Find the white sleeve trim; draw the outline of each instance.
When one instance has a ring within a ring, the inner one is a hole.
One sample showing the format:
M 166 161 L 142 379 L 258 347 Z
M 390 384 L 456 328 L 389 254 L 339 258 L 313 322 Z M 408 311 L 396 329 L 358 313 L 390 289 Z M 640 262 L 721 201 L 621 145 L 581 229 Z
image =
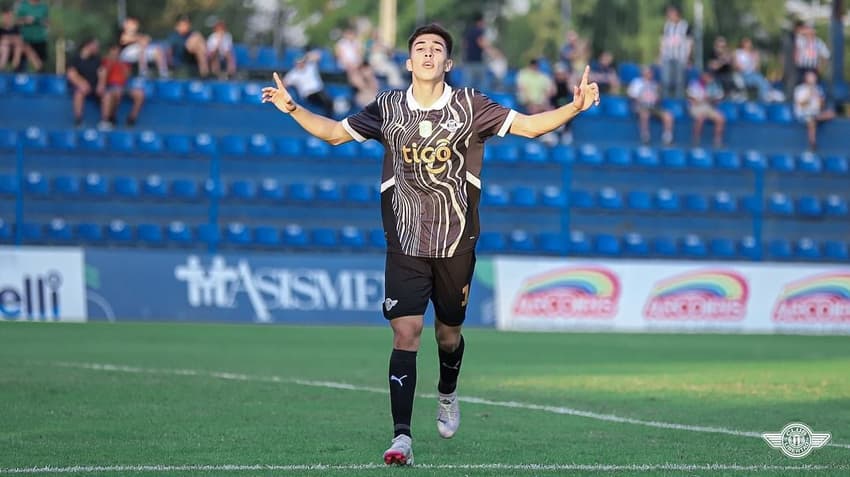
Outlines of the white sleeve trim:
M 504 137 L 508 132 L 511 126 L 517 115 L 517 111 L 511 109 L 502 125 L 497 134 L 500 137 Z
M 361 143 L 365 142 L 367 139 L 356 131 L 349 123 L 348 118 L 342 119 L 342 125 L 345 130 L 357 141 Z
M 481 183 L 480 178 L 477 177 L 468 171 L 466 173 L 466 181 L 480 190 L 481 188 Z
M 380 184 L 380 192 L 382 193 L 384 192 L 391 187 L 395 185 L 395 178 L 394 176 Z

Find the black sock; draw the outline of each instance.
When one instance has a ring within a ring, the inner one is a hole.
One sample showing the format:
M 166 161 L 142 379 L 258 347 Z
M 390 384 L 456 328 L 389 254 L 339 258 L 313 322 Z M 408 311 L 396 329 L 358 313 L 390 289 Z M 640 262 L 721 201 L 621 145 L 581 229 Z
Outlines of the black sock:
M 443 394 L 449 394 L 455 391 L 462 361 L 465 343 L 462 335 L 461 335 L 459 344 L 456 350 L 452 352 L 446 352 L 438 348 L 438 355 L 440 362 L 439 371 L 440 369 L 440 376 L 438 386 L 438 391 Z
M 392 349 L 389 365 L 389 383 L 391 407 L 394 425 L 394 436 L 402 434 L 411 436 L 411 428 L 410 428 L 416 382 L 416 360 L 417 352 Z

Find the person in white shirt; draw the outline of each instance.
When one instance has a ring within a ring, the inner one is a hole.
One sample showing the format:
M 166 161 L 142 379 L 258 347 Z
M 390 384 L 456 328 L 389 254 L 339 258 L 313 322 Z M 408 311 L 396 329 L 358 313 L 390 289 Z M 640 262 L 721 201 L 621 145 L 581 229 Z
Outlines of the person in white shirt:
M 647 144 L 650 140 L 649 121 L 651 115 L 661 118 L 663 127 L 662 140 L 665 145 L 671 144 L 673 140 L 673 117 L 671 113 L 659 107 L 659 84 L 654 80 L 652 68 L 644 67 L 642 71 L 642 76 L 632 80 L 627 90 L 627 95 L 634 101 L 634 108 L 638 115 L 639 119 L 641 141 Z
M 310 51 L 296 61 L 294 68 L 289 71 L 283 78 L 283 82 L 285 86 L 295 88 L 299 96 L 308 102 L 322 109 L 323 113 L 328 116 L 333 116 L 334 110 L 333 101 L 324 89 L 324 84 L 319 73 L 318 62 L 320 58 L 320 52 L 316 51 Z
M 734 66 L 737 77 L 736 79 L 743 83 L 743 87 L 748 87 L 752 86 L 758 89 L 759 99 L 764 102 L 770 101 L 772 88 L 770 84 L 760 71 L 760 57 L 759 52 L 753 47 L 751 39 L 746 37 L 740 41 L 740 47 L 734 52 Z
M 722 141 L 725 124 L 725 119 L 723 115 L 714 105 L 715 101 L 722 99 L 723 91 L 710 72 L 704 70 L 698 79 L 692 80 L 687 89 L 687 95 L 689 103 L 689 111 L 693 119 L 693 140 L 694 146 L 700 146 L 703 125 L 706 119 L 711 120 L 714 124 L 714 148 L 722 147 Z
M 233 77 L 236 72 L 236 63 L 233 45 L 233 39 L 224 21 L 220 20 L 215 25 L 213 31 L 207 39 L 207 52 L 211 70 L 215 76 Z M 225 68 L 225 72 L 222 75 L 222 64 Z
M 660 56 L 662 83 L 665 95 L 679 98 L 683 96 L 686 78 L 686 70 L 690 56 L 693 43 L 690 34 L 690 28 L 687 21 L 682 18 L 678 8 L 671 5 L 666 8 L 666 21 L 664 25 L 660 45 Z
M 835 112 L 825 107 L 825 97 L 823 92 L 818 84 L 818 79 L 817 74 L 813 71 L 807 71 L 804 77 L 804 82 L 795 87 L 794 94 L 794 114 L 798 121 L 806 124 L 808 141 L 810 150 L 816 150 L 816 144 L 817 124 L 835 117 Z

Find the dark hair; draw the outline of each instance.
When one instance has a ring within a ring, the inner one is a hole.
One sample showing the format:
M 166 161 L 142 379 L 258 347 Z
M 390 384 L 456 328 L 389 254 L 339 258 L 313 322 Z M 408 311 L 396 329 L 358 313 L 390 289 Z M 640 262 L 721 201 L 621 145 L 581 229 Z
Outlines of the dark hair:
M 451 57 L 453 45 L 453 40 L 451 34 L 439 24 L 433 23 L 417 28 L 409 38 L 408 43 L 408 50 L 411 50 L 415 40 L 420 36 L 427 34 L 434 34 L 441 37 L 444 40 L 447 51 L 447 57 Z

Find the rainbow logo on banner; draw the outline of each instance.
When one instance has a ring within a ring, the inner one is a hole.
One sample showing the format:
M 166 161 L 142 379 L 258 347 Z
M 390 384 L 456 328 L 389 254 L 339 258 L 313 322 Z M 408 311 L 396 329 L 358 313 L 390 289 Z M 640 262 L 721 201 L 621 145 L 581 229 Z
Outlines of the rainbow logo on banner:
M 643 310 L 643 316 L 650 320 L 699 321 L 739 321 L 745 319 L 748 296 L 748 287 L 746 279 L 735 271 L 709 269 L 682 274 L 657 282 L 650 293 Z
M 850 272 L 841 272 L 815 275 L 787 284 L 783 289 L 775 304 L 773 314 L 773 321 L 791 323 L 816 323 L 820 324 L 841 323 L 850 323 Z
M 558 269 L 527 279 L 518 292 L 513 309 L 515 316 L 522 318 L 584 319 L 608 319 L 616 316 L 620 294 L 620 281 L 611 270 L 601 267 L 586 266 L 588 267 L 571 267 Z

